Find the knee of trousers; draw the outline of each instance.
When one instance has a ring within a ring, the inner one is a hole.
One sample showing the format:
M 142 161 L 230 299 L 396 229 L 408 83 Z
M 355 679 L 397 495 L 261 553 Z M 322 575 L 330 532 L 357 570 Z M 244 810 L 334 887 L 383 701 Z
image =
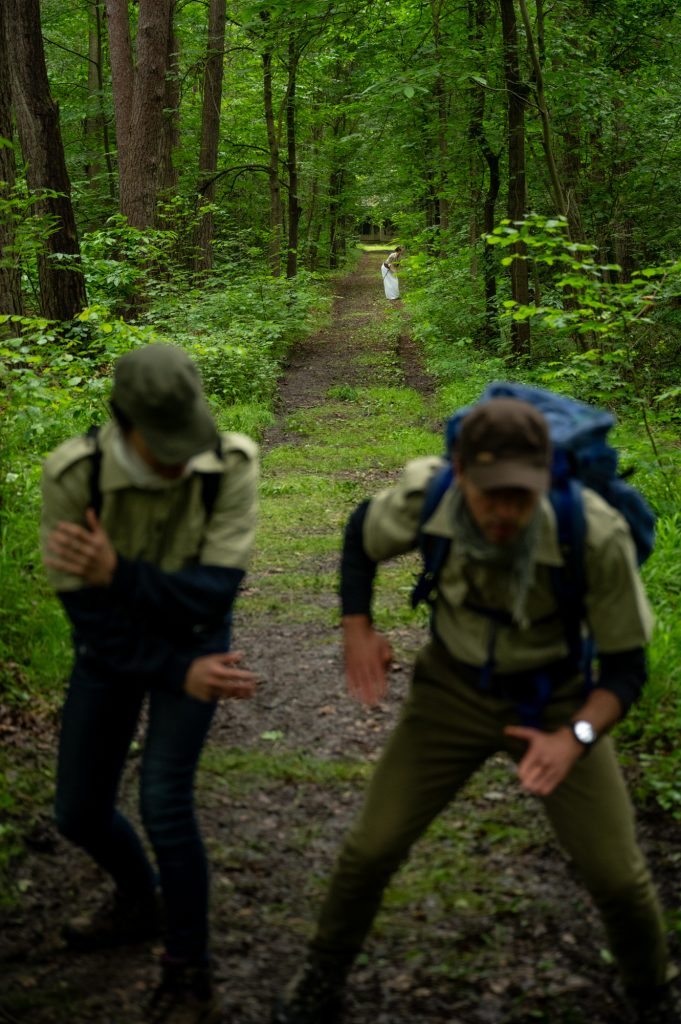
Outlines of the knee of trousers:
M 159 780 L 143 785 L 140 795 L 140 812 L 145 830 L 153 845 L 175 845 L 198 833 L 194 810 L 193 793 L 191 789 L 178 785 L 170 780 L 164 781 Z
M 606 863 L 585 871 L 584 875 L 586 884 L 596 902 L 605 910 L 646 905 L 656 900 L 656 894 L 648 868 L 642 854 L 629 863 Z
M 410 847 L 402 843 L 389 842 L 383 835 L 369 835 L 358 832 L 351 832 L 341 851 L 338 862 L 338 869 L 342 874 L 359 876 L 369 884 L 386 883 L 407 857 Z

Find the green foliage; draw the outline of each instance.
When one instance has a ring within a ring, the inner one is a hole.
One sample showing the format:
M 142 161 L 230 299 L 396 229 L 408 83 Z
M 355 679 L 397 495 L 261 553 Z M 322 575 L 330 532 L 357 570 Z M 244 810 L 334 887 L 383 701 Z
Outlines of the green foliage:
M 413 316 L 414 337 L 424 346 L 431 371 L 441 378 L 449 377 L 448 363 L 453 346 L 463 347 L 471 344 L 481 331 L 483 319 L 476 285 L 471 276 L 468 252 L 461 249 L 442 260 L 429 258 L 425 250 L 421 250 L 408 258 L 406 275 L 407 279 L 405 303 Z

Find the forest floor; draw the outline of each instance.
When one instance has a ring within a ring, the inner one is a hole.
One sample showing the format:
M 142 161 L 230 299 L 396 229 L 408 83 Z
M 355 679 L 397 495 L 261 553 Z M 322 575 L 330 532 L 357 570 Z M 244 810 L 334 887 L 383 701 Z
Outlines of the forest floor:
M 216 969 L 233 1024 L 267 1023 L 274 998 L 300 962 L 338 845 L 358 807 L 369 769 L 389 733 L 407 685 L 410 661 L 424 637 L 424 623 L 396 613 L 385 622 L 396 651 L 389 697 L 374 710 L 355 705 L 344 693 L 334 589 L 340 526 L 354 504 L 392 478 L 410 442 L 395 426 L 395 437 L 378 438 L 379 426 L 408 407 L 418 454 L 439 449 L 433 383 L 424 373 L 402 312 L 385 304 L 375 254 L 364 255 L 355 271 L 337 283 L 332 322 L 294 352 L 280 391 L 277 421 L 264 441 L 262 543 L 240 603 L 235 644 L 262 682 L 254 701 L 220 704 L 198 782 L 199 813 L 213 868 L 212 931 Z M 365 951 L 351 976 L 345 1022 L 359 1024 L 620 1024 L 624 1015 L 611 990 L 614 972 L 598 917 L 547 828 L 537 802 L 519 792 L 511 765 L 501 757 L 493 759 L 416 847 L 410 861 L 394 879 Z M 65 918 L 99 903 L 108 887 L 86 857 L 56 836 L 47 804 L 28 809 L 27 855 L 18 861 L 12 881 L 15 899 L 0 921 L 0 1021 L 4 1024 L 129 1024 L 140 1019 L 140 1009 L 155 984 L 157 948 L 132 946 L 112 953 L 75 954 L 65 948 L 59 930 Z M 668 909 L 679 908 L 679 827 L 654 810 L 639 809 L 640 836 Z M 16 750 L 47 778 L 52 770 L 57 722 L 47 716 L 32 751 Z M 134 750 L 122 784 L 121 801 L 135 821 L 137 757 Z M 393 577 L 395 608 L 408 601 L 404 576 Z

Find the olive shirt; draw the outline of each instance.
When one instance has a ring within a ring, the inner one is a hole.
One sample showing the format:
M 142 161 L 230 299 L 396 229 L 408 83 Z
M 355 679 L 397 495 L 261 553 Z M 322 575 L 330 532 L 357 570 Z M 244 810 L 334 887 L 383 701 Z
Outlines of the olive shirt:
M 74 640 L 78 657 L 99 672 L 141 675 L 177 690 L 182 688 L 187 669 L 197 655 L 225 649 L 225 622 L 248 564 L 253 543 L 257 508 L 258 461 L 256 444 L 243 434 L 223 433 L 220 453 L 207 451 L 192 459 L 187 477 L 157 490 L 137 487 L 114 455 L 117 426 L 110 422 L 101 429 L 97 441 L 84 435 L 65 442 L 46 459 L 43 474 L 42 545 L 46 553 L 48 536 L 61 520 L 86 525 L 85 512 L 92 499 L 93 454 L 98 443 L 101 453 L 99 484 L 102 499 L 100 520 L 118 555 L 118 564 L 109 587 L 92 587 L 79 577 L 47 569 L 49 581 L 58 592 L 74 628 Z M 202 478 L 207 474 L 220 474 L 216 498 L 209 516 L 204 502 Z
M 555 516 L 548 498 L 542 498 L 539 510 L 540 525 L 535 558 L 534 578 L 527 593 L 524 623 L 498 622 L 468 606 L 510 613 L 509 574 L 502 569 L 460 558 L 453 543 L 439 574 L 433 617 L 434 632 L 452 657 L 468 666 L 483 667 L 493 653 L 495 674 L 527 673 L 560 661 L 569 655 L 564 623 L 559 614 L 550 571 L 564 563 L 557 536 Z M 652 615 L 637 568 L 633 543 L 625 519 L 594 492 L 584 488 L 583 496 L 587 533 L 583 556 L 586 580 L 585 619 L 600 655 L 612 656 L 611 665 L 622 652 L 641 652 L 652 631 Z M 444 465 L 442 458 L 426 457 L 408 463 L 397 484 L 375 495 L 361 516 L 361 544 L 367 561 L 377 563 L 416 548 L 420 529 L 438 536 L 454 537 L 453 490 L 447 491 L 432 515 L 421 527 L 421 512 L 429 480 Z M 345 614 L 361 612 L 361 596 L 344 605 Z M 625 708 L 632 700 L 623 692 L 622 703 Z M 630 687 L 634 696 L 641 679 Z

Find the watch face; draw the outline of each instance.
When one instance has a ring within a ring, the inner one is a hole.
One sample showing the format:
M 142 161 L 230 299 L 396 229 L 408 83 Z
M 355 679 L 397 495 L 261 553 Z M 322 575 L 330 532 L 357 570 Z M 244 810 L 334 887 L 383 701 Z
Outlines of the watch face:
M 574 723 L 572 727 L 575 737 L 582 743 L 588 745 L 594 743 L 597 737 L 596 731 L 595 730 L 591 723 L 582 720 Z

